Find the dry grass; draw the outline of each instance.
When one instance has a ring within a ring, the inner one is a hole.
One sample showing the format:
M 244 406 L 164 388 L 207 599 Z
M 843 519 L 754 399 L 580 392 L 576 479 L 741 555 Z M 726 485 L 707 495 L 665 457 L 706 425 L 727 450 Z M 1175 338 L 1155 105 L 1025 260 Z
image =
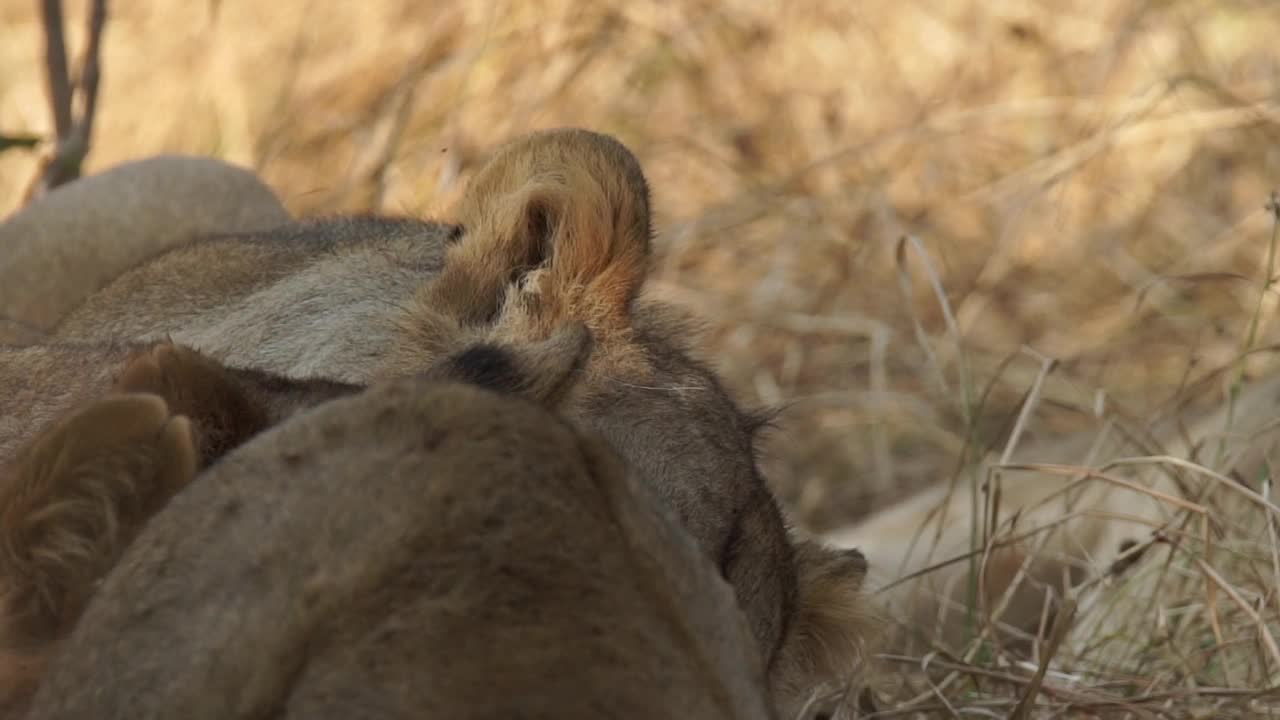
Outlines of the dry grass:
M 1233 383 L 1276 366 L 1268 351 L 1237 364 L 1242 348 L 1275 344 L 1276 296 L 1264 288 L 1270 221 L 1263 202 L 1280 177 L 1280 12 L 1270 0 L 1152 2 L 1148 0 L 884 0 L 787 3 L 540 0 L 517 2 L 373 0 L 358 2 L 114 2 L 105 40 L 99 121 L 88 170 L 163 151 L 211 154 L 256 167 L 299 214 L 369 208 L 424 215 L 445 211 L 487 147 L 531 128 L 575 124 L 615 133 L 641 156 L 654 187 L 662 233 L 656 291 L 695 306 L 712 322 L 708 340 L 718 364 L 745 402 L 788 405 L 769 453 L 768 471 L 799 521 L 819 530 L 851 521 L 974 464 L 989 451 L 1120 421 L 1138 431 L 1186 404 L 1221 404 Z M 1277 618 L 1274 515 L 1240 510 L 1217 496 L 1201 500 L 1202 516 L 1231 512 L 1212 548 L 1183 543 L 1172 560 L 1140 567 L 1174 576 L 1153 625 L 1101 651 L 1064 639 L 1061 670 L 1014 664 L 1007 652 L 929 661 L 952 680 L 900 712 L 1003 717 L 1032 694 L 1018 713 L 1072 707 L 1071 713 L 1227 717 L 1229 708 L 1262 707 L 1244 694 L 1276 683 L 1280 658 L 1259 628 Z M 0 131 L 48 133 L 50 124 L 37 68 L 40 37 L 32 1 L 0 0 Z M 0 213 L 13 208 L 36 166 L 33 157 L 13 150 L 0 155 Z

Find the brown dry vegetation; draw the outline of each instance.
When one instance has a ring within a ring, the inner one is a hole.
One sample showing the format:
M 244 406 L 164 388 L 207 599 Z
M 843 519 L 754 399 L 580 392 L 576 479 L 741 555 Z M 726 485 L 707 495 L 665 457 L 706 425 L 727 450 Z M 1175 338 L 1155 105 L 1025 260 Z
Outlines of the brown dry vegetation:
M 745 403 L 788 405 L 768 452 L 767 470 L 799 522 L 819 530 L 849 522 L 955 472 L 988 447 L 1001 447 L 1045 357 L 1057 360 L 1021 439 L 1032 443 L 1118 418 L 1141 427 L 1184 403 L 1222 403 L 1242 349 L 1276 343 L 1276 295 L 1264 290 L 1272 221 L 1263 204 L 1280 179 L 1280 9 L 1270 0 L 1114 0 L 811 0 L 797 3 L 534 0 L 523 2 L 138 1 L 114 3 L 105 39 L 99 120 L 87 171 L 161 151 L 210 154 L 257 168 L 298 214 L 368 209 L 427 215 L 446 211 L 488 147 L 527 129 L 572 124 L 614 133 L 640 155 L 654 188 L 661 232 L 655 291 L 694 307 L 711 322 L 707 347 Z M 1042 695 L 1039 702 L 1149 716 L 1254 707 L 1238 690 L 1270 687 L 1280 676 L 1280 659 L 1261 647 L 1247 672 L 1215 661 L 1214 649 L 1257 630 L 1246 614 L 1243 628 L 1215 626 L 1197 657 L 1151 663 L 1120 652 L 1074 689 L 1143 697 L 1130 706 L 1091 705 L 1069 694 Z M 33 1 L 0 0 L 0 131 L 47 133 L 50 124 L 38 68 L 40 33 Z M 988 660 L 1004 678 L 973 674 L 915 708 L 946 715 L 965 707 L 1003 717 L 1028 684 L 1025 671 Z M 31 155 L 0 153 L 0 213 L 14 208 L 37 165 Z M 1229 578 L 1266 619 L 1276 618 L 1275 578 Z M 1270 352 L 1258 352 L 1245 368 L 1252 377 L 1276 367 Z M 71 22 L 69 43 L 81 47 L 80 22 Z

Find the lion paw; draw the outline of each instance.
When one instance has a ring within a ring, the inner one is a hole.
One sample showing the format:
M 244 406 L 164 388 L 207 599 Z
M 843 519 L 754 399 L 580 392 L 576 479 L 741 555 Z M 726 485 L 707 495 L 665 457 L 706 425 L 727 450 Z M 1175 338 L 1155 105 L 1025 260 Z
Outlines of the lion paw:
M 123 392 L 155 394 L 164 399 L 172 413 L 189 417 L 202 468 L 269 424 L 263 408 L 253 400 L 228 368 L 194 350 L 164 341 L 136 354 L 128 362 L 116 381 L 116 390 Z
M 38 435 L 18 456 L 0 486 L 0 596 L 3 600 L 5 643 L 32 642 L 58 636 L 77 617 L 97 581 L 113 566 L 119 555 L 146 521 L 196 474 L 197 456 L 188 419 L 174 415 L 162 398 L 148 394 L 111 395 L 76 410 Z

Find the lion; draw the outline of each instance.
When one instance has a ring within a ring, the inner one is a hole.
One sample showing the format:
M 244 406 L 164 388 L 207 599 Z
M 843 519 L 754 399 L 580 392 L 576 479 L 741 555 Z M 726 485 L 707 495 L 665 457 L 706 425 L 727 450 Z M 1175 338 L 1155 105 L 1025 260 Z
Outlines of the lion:
M 102 584 L 48 669 L 26 716 L 31 719 L 113 718 L 598 717 L 773 718 L 760 651 L 729 586 L 668 506 L 603 441 L 529 399 L 476 386 L 415 376 L 389 381 L 298 413 L 228 453 L 151 519 Z
M 46 657 L 75 624 L 86 602 L 139 530 L 201 471 L 241 444 L 301 410 L 362 390 L 356 386 L 317 379 L 298 380 L 224 366 L 190 349 L 165 342 L 149 346 L 124 345 L 0 348 L 0 376 L 17 376 L 19 369 L 35 370 L 31 399 L 6 393 L 2 416 L 8 421 L 20 416 L 35 429 L 0 450 L 0 707 L 20 707 L 38 682 Z M 590 351 L 590 337 L 583 326 L 571 324 L 544 343 L 516 348 L 480 344 L 455 351 L 418 376 L 429 380 L 465 382 L 541 402 L 553 402 Z M 107 367 L 117 368 L 113 384 L 103 388 Z
M 208 464 L 297 410 L 358 389 L 322 380 L 294 380 L 224 367 L 186 348 L 163 343 L 151 346 L 136 345 L 0 347 L 0 408 L 0 636 L 0 707 L 12 712 L 23 706 L 38 683 L 48 655 L 73 626 L 97 586 L 144 524 Z M 27 378 L 25 385 L 12 387 L 13 378 Z
M 600 434 L 667 503 L 734 589 L 764 655 L 777 696 L 786 698 L 819 686 L 840 685 L 859 672 L 872 626 L 860 589 L 867 564 L 857 550 L 837 551 L 802 537 L 789 524 L 755 463 L 757 438 L 768 417 L 740 410 L 711 369 L 697 359 L 688 344 L 694 326 L 678 311 L 642 295 L 651 260 L 651 216 L 648 186 L 639 163 L 626 147 L 611 137 L 577 128 L 533 133 L 502 146 L 473 178 L 451 222 L 367 216 L 305 220 L 262 233 L 210 236 L 168 251 L 122 274 L 58 323 L 53 335 L 61 341 L 101 342 L 124 338 L 145 341 L 168 336 L 221 362 L 295 378 L 324 377 L 344 383 L 367 384 L 405 377 L 431 365 L 444 349 L 477 342 L 533 343 L 544 339 L 569 319 L 587 325 L 594 347 L 579 376 L 555 410 L 583 429 Z
M 43 341 L 56 322 L 119 274 L 158 253 L 215 232 L 249 232 L 265 230 L 288 223 L 292 219 L 271 190 L 253 172 L 210 158 L 164 155 L 126 163 L 58 187 L 0 223 L 0 343 L 30 343 Z
M 919 653 L 942 647 L 959 655 L 980 630 L 1006 647 L 1027 650 L 1035 638 L 1049 638 L 1058 622 L 1073 630 L 1081 645 L 1130 631 L 1131 616 L 1105 603 L 1162 601 L 1164 573 L 1152 572 L 1168 559 L 1173 538 L 1217 512 L 1229 517 L 1233 534 L 1265 533 L 1266 502 L 1249 484 L 1269 475 L 1269 460 L 1280 443 L 1275 407 L 1280 406 L 1280 376 L 1245 383 L 1231 402 L 1173 414 L 1135 432 L 1104 423 L 1102 430 L 1049 438 L 1020 450 L 1000 483 L 1000 519 L 989 548 L 977 547 L 975 587 L 971 589 L 969 554 L 983 531 L 981 517 L 973 517 L 969 488 L 951 487 L 945 480 L 889 506 L 851 526 L 830 532 L 825 538 L 837 546 L 861 548 L 875 567 L 868 580 L 884 589 L 874 594 L 904 629 L 885 639 L 895 653 Z M 990 479 L 1003 461 L 993 453 L 975 475 Z M 1239 483 L 1240 490 L 1208 480 L 1206 470 L 1191 471 L 1195 464 Z M 1080 611 L 1063 613 L 1068 597 Z M 969 619 L 972 592 L 977 615 Z

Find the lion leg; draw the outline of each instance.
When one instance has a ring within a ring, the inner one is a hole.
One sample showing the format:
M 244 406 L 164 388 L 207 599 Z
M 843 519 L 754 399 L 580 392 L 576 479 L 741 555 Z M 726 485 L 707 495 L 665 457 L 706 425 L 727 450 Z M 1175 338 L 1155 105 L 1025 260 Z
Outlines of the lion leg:
M 190 481 L 196 472 L 196 453 L 187 419 L 173 415 L 163 399 L 149 394 L 111 395 L 68 415 L 37 436 L 7 469 L 0 485 L 0 672 L 0 707 L 32 691 L 44 658 L 54 643 L 70 629 L 100 580 L 106 574 L 143 524 L 179 489 Z
M 0 489 L 0 596 L 3 600 L 6 640 L 37 640 L 53 636 L 78 614 L 94 583 L 112 566 L 116 557 L 146 519 L 195 476 L 196 454 L 187 419 L 173 415 L 161 397 L 138 395 L 111 395 L 67 416 L 37 437 L 19 456 Z
M 191 349 L 164 341 L 135 354 L 116 380 L 116 390 L 121 392 L 154 394 L 164 398 L 172 414 L 186 416 L 191 422 L 191 433 L 198 453 L 199 467 L 203 468 L 235 447 L 268 427 L 272 422 L 266 407 L 236 375 L 234 371 Z
M 37 685 L 48 653 L 73 626 L 95 589 L 139 531 L 203 467 L 269 424 L 266 409 L 238 382 L 232 371 L 190 349 L 162 342 L 133 355 L 119 375 L 112 394 L 79 407 L 36 436 L 14 459 L 0 486 L 0 708 L 24 702 Z

